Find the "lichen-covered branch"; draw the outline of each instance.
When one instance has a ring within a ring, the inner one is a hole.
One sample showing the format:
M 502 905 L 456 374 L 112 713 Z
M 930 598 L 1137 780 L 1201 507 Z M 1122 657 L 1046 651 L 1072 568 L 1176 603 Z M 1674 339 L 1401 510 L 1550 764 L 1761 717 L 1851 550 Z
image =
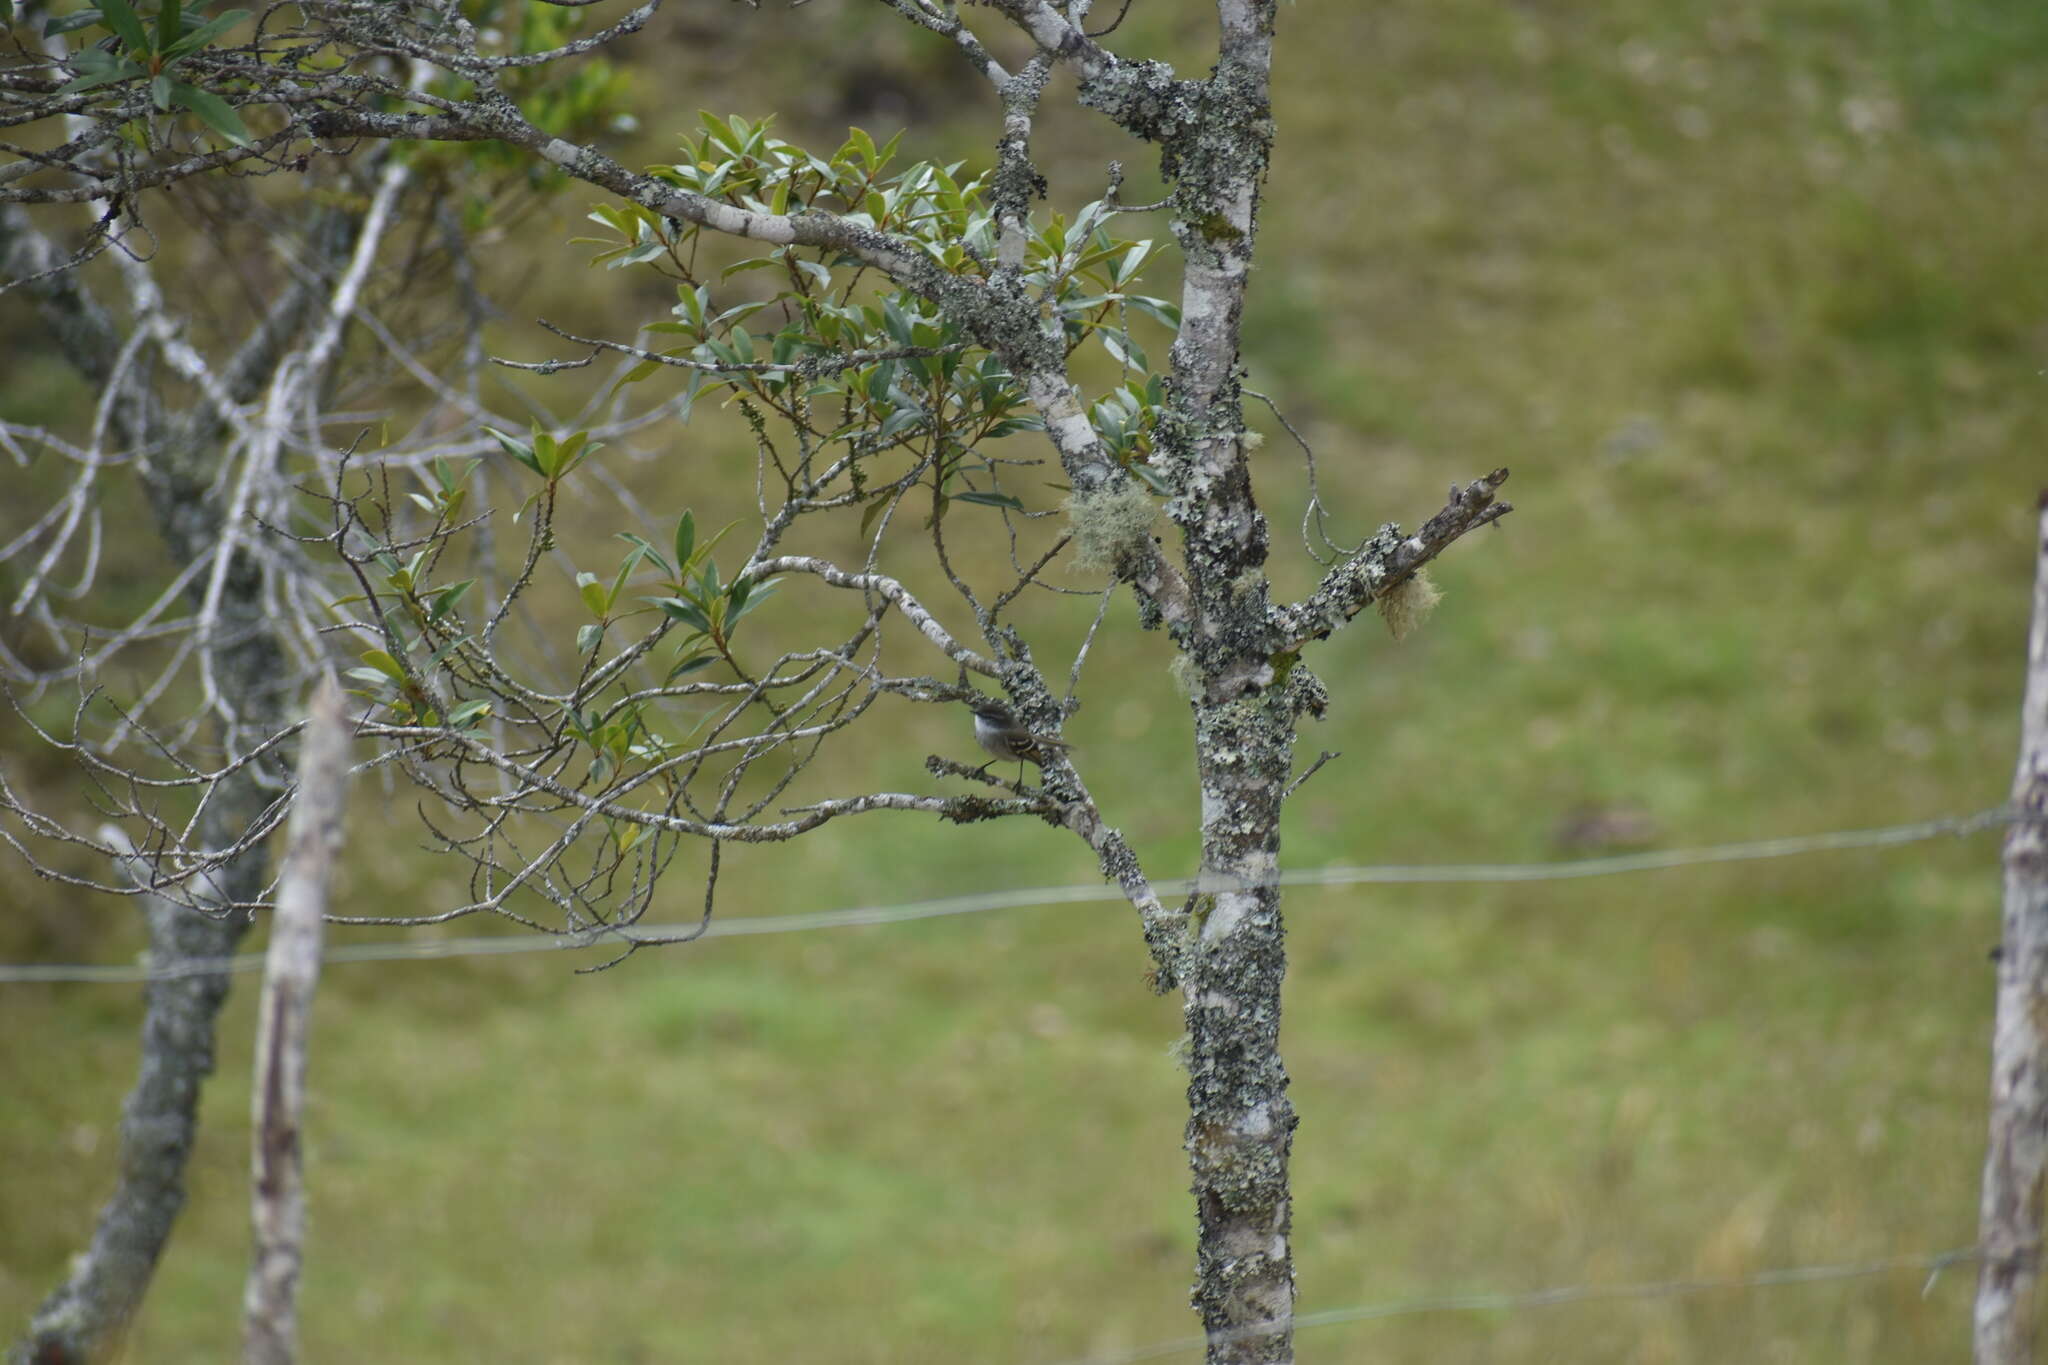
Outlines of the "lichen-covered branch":
M 929 611 L 896 579 L 880 573 L 851 572 L 824 560 L 809 556 L 777 556 L 751 562 L 747 571 L 759 579 L 787 573 L 799 573 L 814 576 L 831 586 L 871 593 L 893 605 L 939 652 L 971 671 L 990 677 L 999 677 L 1000 670 L 986 658 L 957 642 Z
M 1307 600 L 1274 610 L 1272 625 L 1275 652 L 1299 650 L 1308 640 L 1327 638 L 1392 589 L 1400 585 L 1466 533 L 1497 521 L 1513 510 L 1512 506 L 1494 497 L 1509 475 L 1504 467 L 1461 488 L 1453 487 L 1446 505 L 1413 534 L 1404 537 L 1391 524 L 1330 570 Z

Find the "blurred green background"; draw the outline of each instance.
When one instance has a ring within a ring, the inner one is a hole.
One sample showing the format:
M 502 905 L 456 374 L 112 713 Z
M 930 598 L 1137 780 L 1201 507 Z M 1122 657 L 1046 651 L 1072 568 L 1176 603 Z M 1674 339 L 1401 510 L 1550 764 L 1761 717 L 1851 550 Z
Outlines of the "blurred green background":
M 1309 657 L 1335 699 L 1302 751 L 1342 750 L 1291 804 L 1286 864 L 1537 860 L 1965 815 L 2002 801 L 2012 773 L 2036 491 L 2048 482 L 2048 9 L 2011 0 L 1299 4 L 1281 10 L 1276 150 L 1247 337 L 1253 376 L 1311 441 L 1342 533 L 1426 517 L 1451 482 L 1508 464 L 1516 514 L 1443 560 L 1437 616 L 1399 646 L 1368 621 Z M 1185 1336 L 1193 1232 L 1181 1160 L 1177 1006 L 1149 995 L 1134 917 L 1108 903 L 696 945 L 581 977 L 558 955 L 332 967 L 318 1006 L 303 1339 L 309 1360 L 1059 1362 Z M 1438 1294 L 1701 1277 L 1937 1251 L 1973 1240 L 1998 893 L 1996 836 L 1563 883 L 1291 891 L 1287 1050 L 1299 1112 L 1295 1229 L 1303 1312 Z M 700 107 L 761 116 L 799 143 L 908 126 L 907 156 L 982 159 L 996 107 L 940 42 L 858 4 L 750 10 L 718 0 L 666 11 L 631 51 L 643 127 L 629 163 L 667 156 Z M 1907 1362 L 1966 1357 L 1970 1269 L 1654 1300 L 1402 1317 L 1305 1331 L 1302 1360 Z M 135 987 L 16 985 L 0 991 L 0 1320 L 18 1325 L 84 1239 L 105 1191 L 140 1003 Z M 765 916 L 1097 879 L 1078 842 L 1025 821 L 963 830 L 874 816 L 729 863 L 722 913 Z M 1194 849 L 1188 722 L 1153 639 L 1117 605 L 1069 731 L 1101 802 L 1159 876 L 1185 873 Z M 135 1361 L 217 1361 L 234 1352 L 245 1247 L 249 978 L 230 1006 L 189 1208 L 132 1345 Z M 584 270 L 575 189 L 496 244 L 501 276 L 535 280 L 491 337 L 500 354 L 555 354 L 532 314 L 622 335 L 666 304 L 665 288 Z M 9 956 L 123 961 L 140 943 L 126 907 L 91 903 L 9 871 Z M 431 908 L 458 890 L 367 782 L 357 792 L 350 904 Z M 965 718 L 927 708 L 839 751 L 829 786 L 929 790 L 925 753 L 967 754 Z M 1080 112 L 1049 110 L 1040 133 L 1057 207 L 1097 198 L 1112 157 L 1146 197 L 1145 154 Z M 750 496 L 746 448 L 707 428 L 634 475 L 654 508 Z M 1292 530 L 1303 501 L 1299 453 L 1256 409 L 1281 591 L 1314 582 Z M 1210 29 L 1205 6 L 1137 0 L 1113 44 L 1193 66 Z M 16 414 L 71 402 L 60 370 L 13 350 L 0 398 Z M 1093 603 L 1047 604 L 1039 628 L 1076 640 Z M 687 856 L 655 918 L 694 915 Z M 47 755 L 9 756 L 56 784 Z

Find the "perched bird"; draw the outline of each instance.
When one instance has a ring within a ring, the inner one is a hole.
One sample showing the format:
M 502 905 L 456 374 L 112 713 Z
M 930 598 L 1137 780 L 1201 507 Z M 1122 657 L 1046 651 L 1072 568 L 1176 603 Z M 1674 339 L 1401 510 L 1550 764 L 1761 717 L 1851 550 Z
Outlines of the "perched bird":
M 1006 705 L 991 697 L 977 695 L 967 702 L 974 715 L 976 740 L 982 749 L 992 755 L 991 761 L 1016 761 L 1019 765 L 1018 782 L 1022 783 L 1022 766 L 1026 762 L 1043 767 L 1047 752 L 1064 750 L 1068 747 L 1065 743 L 1036 736 L 1018 721 Z M 985 763 L 979 771 L 984 772 L 991 765 Z

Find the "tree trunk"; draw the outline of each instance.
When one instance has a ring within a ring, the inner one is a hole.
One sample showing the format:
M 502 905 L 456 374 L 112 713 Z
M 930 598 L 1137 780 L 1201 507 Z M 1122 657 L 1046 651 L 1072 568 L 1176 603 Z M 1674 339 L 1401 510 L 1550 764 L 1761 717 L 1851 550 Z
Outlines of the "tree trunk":
M 2003 934 L 1998 958 L 1988 1146 L 1983 1179 L 1979 1242 L 1981 1265 L 1975 1309 L 1975 1360 L 1978 1365 L 2025 1365 L 2033 1360 L 2044 1204 L 2044 1173 L 2048 1173 L 2048 491 L 2042 495 L 2019 761 L 2011 795 L 2017 818 L 2005 839 Z
M 1197 624 L 1180 639 L 1194 666 L 1195 737 L 1202 796 L 1201 922 L 1184 987 L 1190 1070 L 1187 1143 L 1197 1214 L 1197 1276 L 1191 1299 L 1203 1319 L 1211 1365 L 1269 1365 L 1292 1360 L 1293 1277 L 1288 1159 L 1295 1122 L 1278 1045 L 1285 955 L 1277 884 L 1279 824 L 1306 668 L 1293 679 L 1274 669 L 1270 594 L 1263 570 L 1270 536 L 1252 489 L 1239 382 L 1241 322 L 1272 135 L 1269 80 L 1274 14 L 1272 0 L 1221 0 L 1219 63 L 1202 90 L 1194 126 L 1171 145 L 1169 170 L 1176 179 L 1173 230 L 1186 255 L 1182 311 L 1162 440 L 1176 455 L 1177 479 L 1168 512 L 1182 531 Z
M 1276 885 L 1280 797 L 1288 777 L 1293 721 L 1276 698 L 1197 711 L 1204 817 L 1202 886 L 1217 888 L 1205 894 L 1186 998 L 1190 1074 L 1187 1140 L 1198 1219 L 1197 1281 L 1192 1298 L 1209 1335 L 1208 1361 L 1236 1365 L 1290 1360 L 1294 1286 L 1290 1243 L 1291 1209 L 1288 1163 L 1296 1120 L 1278 1047 L 1285 960 L 1279 889 Z
M 331 675 L 317 687 L 302 745 L 298 784 L 289 829 L 289 846 L 277 896 L 259 1013 L 252 1102 L 252 1220 L 254 1251 L 245 1289 L 245 1362 L 249 1365 L 291 1365 L 296 1353 L 296 1311 L 305 1226 L 302 1125 L 312 1002 L 320 971 L 324 923 L 333 868 L 341 843 L 348 773 L 348 731 L 341 688 Z
M 124 1106 L 120 1129 L 120 1182 L 102 1212 L 88 1249 L 76 1259 L 71 1276 L 40 1305 L 14 1357 L 25 1365 L 62 1365 L 102 1360 L 113 1354 L 142 1300 L 185 1198 L 184 1173 L 193 1144 L 203 1083 L 214 1067 L 214 1022 L 229 990 L 228 973 L 215 970 L 156 978 L 147 987 L 138 1078 Z M 152 896 L 142 906 L 148 922 L 151 966 L 160 970 L 230 956 L 248 927 L 241 917 L 213 919 Z

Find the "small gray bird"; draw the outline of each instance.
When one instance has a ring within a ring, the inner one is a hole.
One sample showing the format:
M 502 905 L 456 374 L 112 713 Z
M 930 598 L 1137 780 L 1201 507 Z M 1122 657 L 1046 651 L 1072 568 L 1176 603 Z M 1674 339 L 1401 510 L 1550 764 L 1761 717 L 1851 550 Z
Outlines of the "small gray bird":
M 1016 761 L 1019 765 L 1018 782 L 1022 783 L 1022 766 L 1026 761 L 1043 768 L 1045 755 L 1050 751 L 1065 751 L 1068 747 L 1065 743 L 1036 736 L 1018 721 L 1006 705 L 991 697 L 978 695 L 967 701 L 975 720 L 975 738 L 981 748 L 993 756 L 991 761 Z M 985 763 L 979 771 L 984 772 L 991 765 Z

